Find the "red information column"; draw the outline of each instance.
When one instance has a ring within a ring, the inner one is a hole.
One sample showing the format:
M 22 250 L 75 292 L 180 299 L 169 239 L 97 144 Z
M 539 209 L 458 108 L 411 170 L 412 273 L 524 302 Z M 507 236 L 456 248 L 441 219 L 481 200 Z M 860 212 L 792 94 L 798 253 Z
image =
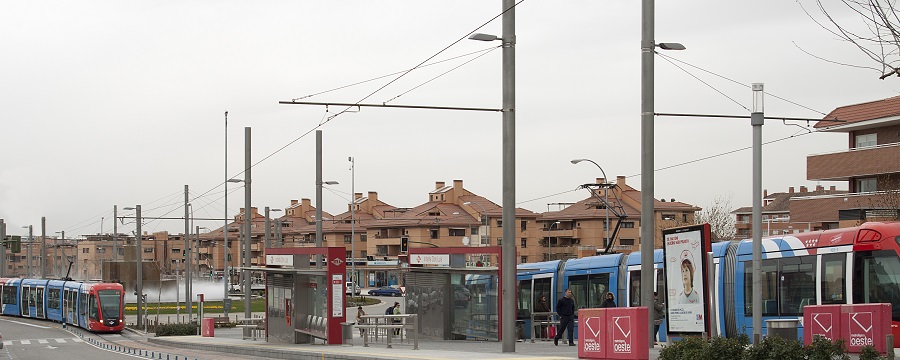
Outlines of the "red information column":
M 891 305 L 882 303 L 875 304 L 843 305 L 841 311 L 841 316 L 842 324 L 841 328 L 842 338 L 846 340 L 848 351 L 852 353 L 859 353 L 864 346 L 874 346 L 878 352 L 884 353 L 886 345 L 886 341 L 885 336 L 891 332 Z
M 624 308 L 607 308 L 606 311 L 607 336 L 605 336 L 607 350 L 606 355 L 608 359 L 649 359 L 648 334 L 648 307 L 626 307 Z
M 592 359 L 607 359 L 607 345 L 605 339 L 607 336 L 606 309 L 596 308 L 589 309 L 578 309 L 578 357 Z
M 841 309 L 842 305 L 808 305 L 803 308 L 804 344 L 807 345 L 811 344 L 816 335 L 824 337 L 832 341 L 841 337 Z

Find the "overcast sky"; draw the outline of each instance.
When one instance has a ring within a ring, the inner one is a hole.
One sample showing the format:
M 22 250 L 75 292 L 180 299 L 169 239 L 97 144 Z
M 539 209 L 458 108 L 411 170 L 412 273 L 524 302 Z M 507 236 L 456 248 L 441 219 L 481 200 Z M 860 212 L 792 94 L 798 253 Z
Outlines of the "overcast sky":
M 5 1 L 0 4 L 0 160 L 0 217 L 6 220 L 10 234 L 26 234 L 22 226 L 33 225 L 39 235 L 41 217 L 46 215 L 48 236 L 62 230 L 70 237 L 112 231 L 112 209 L 142 204 L 145 217 L 182 216 L 183 186 L 189 184 L 195 217 L 223 218 L 224 115 L 228 111 L 228 176 L 242 178 L 245 127 L 252 127 L 253 207 L 285 208 L 292 199 L 315 198 L 315 129 L 324 131 L 324 179 L 341 182 L 323 195 L 324 211 L 345 212 L 351 188 L 350 155 L 356 158 L 355 191 L 376 191 L 382 201 L 403 208 L 425 203 L 436 181 L 464 180 L 465 188 L 502 205 L 500 113 L 367 108 L 322 122 L 344 108 L 277 104 L 409 69 L 434 56 L 432 62 L 473 54 L 416 70 L 385 87 L 396 75 L 309 97 L 306 101 L 379 103 L 496 108 L 501 106 L 501 50 L 485 51 L 500 44 L 459 39 L 501 13 L 501 0 L 387 1 Z M 548 211 L 548 203 L 575 202 L 589 195 L 575 186 L 602 176 L 590 163 L 570 164 L 572 158 L 589 158 L 601 164 L 609 177 L 626 176 L 629 184 L 640 190 L 640 73 L 641 1 L 525 0 L 516 8 L 517 205 L 537 212 Z M 900 95 L 897 78 L 878 80 L 878 72 L 825 62 L 800 50 L 838 62 L 871 65 L 852 46 L 840 42 L 807 17 L 798 2 L 781 0 L 733 1 L 689 0 L 656 2 L 656 42 L 683 42 L 687 51 L 666 52 L 679 66 L 656 56 L 656 112 L 749 115 L 752 82 L 764 82 L 766 116 L 819 118 L 836 107 Z M 752 132 L 748 119 L 657 118 L 656 123 L 656 168 L 656 196 L 708 207 L 717 196 L 731 200 L 733 208 L 751 205 L 751 151 Z M 764 142 L 800 135 L 764 146 L 763 187 L 773 193 L 818 183 L 806 180 L 806 155 L 846 149 L 846 134 L 808 134 L 804 128 L 814 123 L 767 121 L 763 131 Z M 183 220 L 147 221 L 144 231 L 184 232 Z M 243 205 L 243 190 L 231 183 L 227 215 L 234 216 Z M 477 31 L 501 35 L 500 18 Z M 125 224 L 119 231 L 132 232 L 134 224 Z M 213 229 L 223 223 L 196 223 Z

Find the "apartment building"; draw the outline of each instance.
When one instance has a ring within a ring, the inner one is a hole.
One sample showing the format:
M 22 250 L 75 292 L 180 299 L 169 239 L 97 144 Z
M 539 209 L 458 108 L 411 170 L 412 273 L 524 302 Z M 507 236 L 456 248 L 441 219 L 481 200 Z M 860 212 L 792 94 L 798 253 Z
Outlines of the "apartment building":
M 837 190 L 835 185 L 826 190 L 822 185 L 817 185 L 814 191 L 809 191 L 806 186 L 800 186 L 799 191 L 795 191 L 795 187 L 789 187 L 788 192 L 782 192 L 769 194 L 767 190 L 763 190 L 762 213 L 762 237 L 786 234 L 792 234 L 820 230 L 829 226 L 829 222 L 816 221 L 812 222 L 806 221 L 800 221 L 791 217 L 791 205 L 793 199 L 804 199 L 812 197 L 829 197 L 844 195 L 847 191 Z M 752 206 L 749 207 L 742 207 L 732 211 L 735 216 L 735 237 L 739 239 L 752 238 Z
M 618 176 L 614 183 L 608 183 L 602 178 L 596 179 L 596 186 L 585 187 L 590 194 L 587 198 L 569 205 L 562 210 L 542 213 L 538 219 L 542 234 L 538 247 L 537 259 L 528 258 L 528 262 L 589 256 L 607 252 L 629 253 L 640 249 L 641 192 L 628 185 L 624 176 Z M 654 201 L 654 215 L 655 219 L 654 248 L 661 248 L 663 239 L 662 229 L 693 224 L 695 213 L 701 208 L 672 199 L 668 201 L 662 199 Z
M 900 163 L 896 159 L 900 158 L 900 96 L 885 99 L 840 107 L 833 110 L 814 126 L 819 131 L 847 134 L 847 149 L 828 153 L 807 155 L 807 181 L 840 181 L 846 183 L 847 191 L 836 190 L 836 186 L 830 186 L 827 190 L 817 185 L 815 191 L 809 191 L 803 186 L 796 194 L 791 187 L 787 193 L 764 194 L 763 236 L 855 226 L 865 221 L 900 220 Z M 737 237 L 751 237 L 751 207 L 743 207 L 733 211 L 736 217 Z

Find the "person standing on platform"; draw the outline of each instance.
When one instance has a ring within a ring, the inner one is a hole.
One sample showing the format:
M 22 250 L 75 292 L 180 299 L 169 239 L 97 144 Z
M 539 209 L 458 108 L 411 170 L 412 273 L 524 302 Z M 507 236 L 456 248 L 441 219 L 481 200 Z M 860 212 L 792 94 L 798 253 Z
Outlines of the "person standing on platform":
M 573 294 L 571 289 L 566 289 L 564 298 L 558 299 L 556 307 L 556 311 L 560 318 L 560 323 L 558 331 L 554 339 L 554 345 L 558 346 L 558 341 L 561 339 L 563 332 L 566 332 L 569 346 L 575 346 L 573 339 L 574 323 L 575 303 L 572 297 Z
M 358 306 L 358 309 L 356 317 L 356 323 L 357 325 L 364 324 L 365 320 L 365 319 L 362 317 L 366 315 L 365 311 L 364 311 L 362 306 Z M 364 335 L 365 329 L 363 328 L 359 328 L 360 336 L 363 337 Z
M 601 303 L 600 308 L 614 308 L 618 306 L 615 302 L 614 294 L 612 292 L 608 292 L 605 297 L 604 301 Z
M 546 295 L 541 295 L 539 301 L 535 304 L 534 311 L 536 313 L 549 313 L 550 309 L 547 300 Z M 551 320 L 549 316 L 545 314 L 535 316 L 535 321 L 544 321 Z M 546 325 L 541 325 L 539 337 L 542 338 L 547 338 L 546 331 Z
M 666 316 L 666 310 L 665 303 L 660 301 L 658 297 L 658 293 L 654 291 L 654 308 L 655 312 L 654 327 L 655 325 L 654 335 L 658 337 L 659 335 L 659 331 L 662 322 Z M 654 341 L 654 345 L 657 345 L 657 341 Z

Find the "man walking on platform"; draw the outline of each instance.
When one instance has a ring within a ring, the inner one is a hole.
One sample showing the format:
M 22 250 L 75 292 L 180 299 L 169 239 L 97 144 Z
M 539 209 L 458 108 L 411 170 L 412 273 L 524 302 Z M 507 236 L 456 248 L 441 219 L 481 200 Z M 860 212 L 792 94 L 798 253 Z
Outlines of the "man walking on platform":
M 570 289 L 566 289 L 565 293 L 565 297 L 557 301 L 556 311 L 560 318 L 559 328 L 555 337 L 554 338 L 554 345 L 558 346 L 558 342 L 562 337 L 563 332 L 566 332 L 569 346 L 575 346 L 573 340 L 575 303 L 572 297 L 573 293 Z

